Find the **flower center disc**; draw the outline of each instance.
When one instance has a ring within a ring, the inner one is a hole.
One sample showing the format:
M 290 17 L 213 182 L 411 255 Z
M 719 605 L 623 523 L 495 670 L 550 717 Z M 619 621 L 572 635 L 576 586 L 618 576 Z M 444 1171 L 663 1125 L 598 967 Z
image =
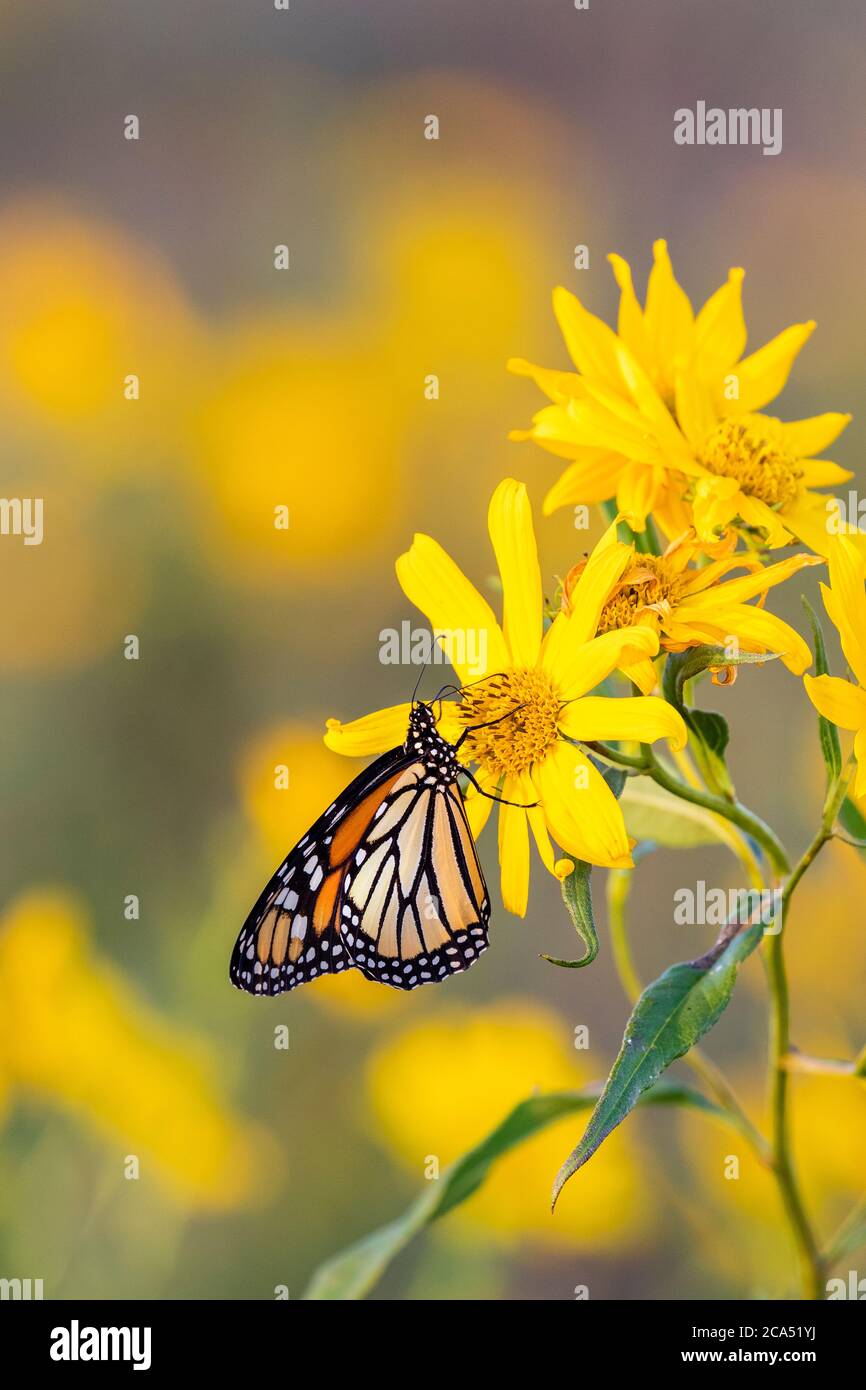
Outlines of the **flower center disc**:
M 654 608 L 661 613 L 667 611 L 676 598 L 677 578 L 671 571 L 664 558 L 650 555 L 641 555 L 628 569 L 604 606 L 600 616 L 598 630 L 599 634 L 633 625 L 639 613 L 646 608 Z
M 469 734 L 466 741 L 467 759 L 478 762 L 487 770 L 501 775 L 522 773 L 544 757 L 557 740 L 557 718 L 562 704 L 548 676 L 540 669 L 516 670 L 492 676 L 465 690 L 460 706 L 460 716 L 466 725 L 486 725 Z
M 771 506 L 783 506 L 794 500 L 803 472 L 797 468 L 796 460 L 785 452 L 755 417 L 747 417 L 722 420 L 707 438 L 699 455 L 699 462 L 709 471 L 716 475 L 735 479 L 743 492 Z

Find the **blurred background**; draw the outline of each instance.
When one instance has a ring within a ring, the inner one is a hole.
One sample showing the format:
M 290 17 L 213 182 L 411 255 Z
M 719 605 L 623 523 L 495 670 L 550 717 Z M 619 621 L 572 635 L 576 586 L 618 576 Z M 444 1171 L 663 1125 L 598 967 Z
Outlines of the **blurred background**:
M 549 303 L 559 282 L 612 321 L 617 302 L 605 253 L 619 250 L 644 286 L 653 238 L 667 236 L 678 277 L 697 304 L 742 264 L 751 348 L 798 319 L 819 320 L 777 410 L 788 419 L 832 409 L 856 412 L 833 457 L 860 475 L 865 208 L 862 85 L 864 10 L 856 3 L 595 0 L 582 12 L 568 0 L 438 0 L 326 0 L 115 3 L 48 0 L 0 6 L 3 176 L 0 209 L 0 448 L 4 496 L 44 497 L 44 544 L 0 537 L 0 726 L 4 730 L 0 847 L 0 1276 L 43 1278 L 46 1297 L 272 1298 L 278 1285 L 297 1298 L 320 1260 L 399 1212 L 421 1188 L 428 1154 L 449 1163 L 528 1093 L 605 1077 L 628 1015 L 606 941 L 590 972 L 561 972 L 538 957 L 578 953 L 556 886 L 535 861 L 529 916 L 520 922 L 498 906 L 494 821 L 480 841 L 494 896 L 493 948 L 470 974 L 405 997 L 345 975 L 266 1002 L 231 990 L 226 965 L 238 928 L 276 862 L 357 768 L 322 747 L 322 723 L 407 699 L 418 671 L 379 663 L 380 630 L 417 618 L 395 581 L 393 562 L 418 529 L 434 534 L 481 587 L 495 571 L 486 531 L 486 501 L 502 475 L 524 479 L 536 503 L 542 567 L 550 586 L 594 541 L 564 511 L 542 523 L 539 502 L 559 471 L 553 456 L 506 439 L 541 403 L 534 387 L 505 373 L 509 355 L 567 366 Z M 490 1185 L 405 1254 L 374 1294 L 385 1299 L 569 1299 L 580 1283 L 596 1298 L 762 1297 L 791 1287 L 793 1262 L 773 1190 L 743 1152 L 738 1183 L 723 1178 L 731 1134 L 670 1111 L 631 1117 L 548 1213 L 549 1184 L 583 1123 L 567 1119 L 502 1163 Z M 802 1049 L 843 1058 L 861 1048 L 866 868 L 851 849 L 832 847 L 801 889 L 790 935 L 794 1038 Z M 799 851 L 816 826 L 824 788 L 815 717 L 800 684 L 777 663 L 709 696 L 730 719 L 737 791 Z M 861 1188 L 866 1118 L 861 1087 L 832 1077 L 795 1080 L 796 1137 L 808 1200 L 826 1237 Z M 648 855 L 631 901 L 635 954 L 644 980 L 708 947 L 713 928 L 674 927 L 671 896 L 679 884 L 740 881 L 722 848 Z M 752 958 L 707 1050 L 730 1070 L 755 1118 L 763 1117 L 765 998 L 760 960 Z M 698 101 L 783 108 L 784 152 L 674 146 L 673 110 Z M 814 571 L 770 602 L 803 631 L 800 589 L 818 603 Z M 439 141 L 422 138 L 428 114 L 440 118 Z M 589 246 L 590 268 L 574 270 L 575 245 Z M 289 530 L 274 529 L 274 506 L 289 507 Z M 589 1026 L 590 1050 L 574 1050 L 577 1026 Z M 595 874 L 598 917 L 604 923 L 603 874 Z M 140 118 L 139 139 L 123 138 L 128 115 Z M 128 375 L 139 376 L 139 400 L 124 398 Z M 279 244 L 289 246 L 289 270 L 273 266 Z

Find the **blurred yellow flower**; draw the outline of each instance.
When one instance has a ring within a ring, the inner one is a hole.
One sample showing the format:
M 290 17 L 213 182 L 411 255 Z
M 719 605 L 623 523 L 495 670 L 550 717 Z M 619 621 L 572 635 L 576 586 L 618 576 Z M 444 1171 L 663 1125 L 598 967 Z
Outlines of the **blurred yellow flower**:
M 844 654 L 857 683 L 828 675 L 804 676 L 807 694 L 820 713 L 840 728 L 854 732 L 854 751 L 857 767 L 852 793 L 860 803 L 866 796 L 866 589 L 866 562 L 852 540 L 842 535 L 833 538 L 828 561 L 831 587 L 821 586 L 826 610 L 839 634 Z
M 324 585 L 345 585 L 348 569 L 378 544 L 399 513 L 403 501 L 399 461 L 402 413 L 360 322 L 327 323 L 312 319 L 281 322 L 271 320 L 231 326 L 211 394 L 201 404 L 195 444 L 207 548 L 222 571 L 230 554 L 233 575 L 255 581 L 283 581 L 299 572 L 311 572 Z
M 92 483 L 31 462 L 27 472 L 6 468 L 6 495 L 38 498 L 42 503 L 43 541 L 38 545 L 25 545 L 21 537 L 4 537 L 0 546 L 0 586 L 5 597 L 0 607 L 0 672 L 15 674 L 45 675 L 82 667 L 113 647 L 120 662 L 124 637 L 136 623 L 146 584 L 140 552 L 130 545 L 124 530 L 103 507 Z
M 790 1234 L 783 1219 L 777 1185 L 767 1169 L 757 1161 L 750 1148 L 731 1134 L 683 1111 L 679 1118 L 695 1212 L 699 1215 L 701 1262 L 720 1270 L 741 1290 L 747 1285 L 763 1296 L 778 1297 L 796 1283 L 796 1263 Z M 829 1240 L 855 1203 L 862 1199 L 864 1162 L 866 1155 L 866 1088 L 852 1079 L 799 1075 L 791 1077 L 793 1148 L 808 1211 L 823 1243 Z M 731 1078 L 748 1109 L 759 1114 L 761 1105 L 760 1083 L 755 1077 Z
M 449 1008 L 390 1035 L 369 1057 L 366 1069 L 366 1091 L 377 1136 L 420 1183 L 435 1158 L 441 1171 L 494 1129 L 515 1104 L 537 1091 L 575 1090 L 591 1080 L 585 1064 L 569 1046 L 568 1028 L 555 1012 L 519 998 L 472 1011 Z M 444 1229 L 488 1234 L 509 1244 L 524 1239 L 547 1247 L 615 1250 L 638 1245 L 653 1223 L 633 1134 L 620 1130 L 607 1141 L 604 1151 L 565 1192 L 553 1216 L 549 1206 L 551 1178 L 573 1143 L 584 1118 L 577 1116 L 558 1122 L 502 1159 L 475 1197 L 449 1217 Z
M 62 891 L 32 891 L 19 897 L 7 911 L 0 927 L 0 1069 L 13 1093 L 25 1093 L 80 1117 L 117 1150 L 118 1175 L 129 1152 L 140 1158 L 142 1180 L 148 1181 L 152 1171 L 186 1206 L 230 1208 L 265 1199 L 279 1160 L 269 1139 L 227 1108 L 216 1082 L 217 1067 L 207 1061 L 202 1042 L 180 1033 L 144 1005 L 116 970 L 96 957 L 89 947 L 84 919 L 73 899 Z
M 727 647 L 735 641 L 744 652 L 778 652 L 788 668 L 800 676 L 811 661 L 811 652 L 802 637 L 784 621 L 748 600 L 765 597 L 767 592 L 806 566 L 822 563 L 817 556 L 797 555 L 765 568 L 754 555 L 732 553 L 733 545 L 727 544 L 728 554 L 703 565 L 693 563 L 703 557 L 703 547 L 692 532 L 685 533 L 660 556 L 641 554 L 617 541 L 615 522 L 599 541 L 593 553 L 596 558 L 607 548 L 618 547 L 627 552 L 627 562 L 605 601 L 599 619 L 598 633 L 643 625 L 657 632 L 662 650 L 678 652 L 705 643 Z M 624 673 L 647 694 L 656 687 L 656 673 L 650 658 L 624 666 Z M 581 561 L 567 573 L 563 584 L 562 607 L 570 612 L 571 594 L 591 563 L 592 559 Z M 725 576 L 738 567 L 751 571 L 744 577 L 725 580 Z
M 410 551 L 397 560 L 397 574 L 404 592 L 442 636 L 442 647 L 465 686 L 460 704 L 444 704 L 439 727 L 454 742 L 466 731 L 465 761 L 479 764 L 479 784 L 487 793 L 499 789 L 503 801 L 499 813 L 499 846 L 503 902 L 512 912 L 524 916 L 528 900 L 531 827 L 543 864 L 560 877 L 574 866 L 555 862 L 550 836 L 570 855 L 611 868 L 631 865 L 630 847 L 618 802 L 592 761 L 569 740 L 668 738 L 683 747 L 688 737 L 680 714 L 664 700 L 648 697 L 614 699 L 588 695 L 619 664 L 655 655 L 659 647 L 656 633 L 642 626 L 595 636 L 602 604 L 629 557 L 625 548 L 608 550 L 582 577 L 572 594 L 569 614 L 559 614 L 544 634 L 542 586 L 529 500 L 523 484 L 505 478 L 492 495 L 487 522 L 503 585 L 503 624 L 500 628 L 488 603 L 435 540 L 416 534 Z M 326 736 L 327 745 L 345 754 L 378 753 L 405 741 L 409 707 L 403 704 L 344 725 L 331 719 Z M 466 802 L 473 833 L 480 834 L 493 802 L 477 793 Z
M 129 465 L 150 472 L 162 456 L 156 441 L 175 451 L 181 422 L 187 416 L 191 391 L 199 376 L 198 355 L 202 350 L 201 329 L 165 265 L 127 231 L 82 213 L 53 197 L 35 197 L 8 204 L 0 218 L 0 404 L 6 418 L 64 436 L 79 446 L 66 462 L 78 472 L 116 473 Z M 130 377 L 138 378 L 138 399 L 132 398 Z
M 531 438 L 558 455 L 574 460 L 545 499 L 546 513 L 566 504 L 599 502 L 615 496 L 620 510 L 633 516 L 639 527 L 652 512 L 668 537 L 677 537 L 692 521 L 702 539 L 712 540 L 716 529 L 738 518 L 748 527 L 764 529 L 771 545 L 783 544 L 789 531 L 823 554 L 821 534 L 826 545 L 826 499 L 810 490 L 840 482 L 851 474 L 828 461 L 811 457 L 838 436 L 851 417 L 834 413 L 788 424 L 756 413 L 783 389 L 795 357 L 816 326 L 811 322 L 795 325 L 743 360 L 746 333 L 741 304 L 742 270 L 734 270 L 697 316 L 674 277 L 665 241 L 658 241 L 644 310 L 636 300 L 627 263 L 617 256 L 610 257 L 621 292 L 618 334 L 585 310 L 575 296 L 560 288 L 554 292 L 554 308 L 578 373 L 556 372 L 514 358 L 510 370 L 533 377 L 553 403 L 535 416 L 531 430 L 513 432 L 514 439 Z

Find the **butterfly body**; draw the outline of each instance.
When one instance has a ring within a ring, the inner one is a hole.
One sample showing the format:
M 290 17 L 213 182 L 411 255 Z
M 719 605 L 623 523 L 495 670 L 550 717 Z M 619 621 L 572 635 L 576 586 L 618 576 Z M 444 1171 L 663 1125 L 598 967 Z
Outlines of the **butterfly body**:
M 230 962 L 231 983 L 253 994 L 276 995 L 325 974 L 356 967 L 368 978 L 400 989 L 412 989 L 466 969 L 486 949 L 490 904 L 457 781 L 462 769 L 453 746 L 439 735 L 430 706 L 420 703 L 412 707 L 406 741 L 362 771 L 294 847 L 264 889 L 240 933 Z

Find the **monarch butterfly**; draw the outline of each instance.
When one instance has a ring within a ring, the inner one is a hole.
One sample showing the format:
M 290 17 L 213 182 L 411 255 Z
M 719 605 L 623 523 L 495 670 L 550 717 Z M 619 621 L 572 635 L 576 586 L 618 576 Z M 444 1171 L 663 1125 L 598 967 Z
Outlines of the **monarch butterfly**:
M 358 775 L 293 848 L 267 884 L 241 930 L 231 958 L 230 979 L 234 985 L 253 994 L 276 995 L 322 975 L 356 967 L 368 978 L 406 991 L 465 970 L 487 949 L 490 901 L 456 778 L 462 773 L 475 780 L 456 755 L 470 727 L 453 746 L 438 733 L 431 703 L 413 701 L 405 743 L 384 754 Z

